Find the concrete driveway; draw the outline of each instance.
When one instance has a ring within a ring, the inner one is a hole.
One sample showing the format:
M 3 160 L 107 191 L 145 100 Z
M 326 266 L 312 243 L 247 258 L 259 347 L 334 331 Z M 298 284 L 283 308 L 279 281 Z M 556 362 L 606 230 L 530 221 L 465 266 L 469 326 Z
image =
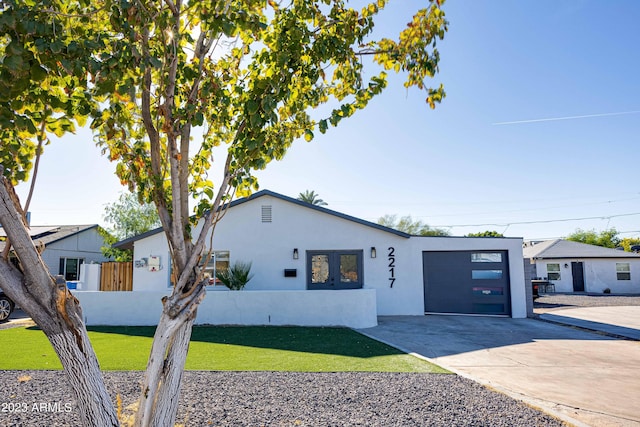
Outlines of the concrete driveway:
M 25 312 L 20 309 L 16 309 L 11 315 L 8 320 L 0 324 L 0 329 L 7 329 L 15 327 L 30 326 L 36 325 L 33 321 Z
M 462 376 L 467 377 L 529 404 L 577 426 L 640 426 L 640 342 L 533 319 L 518 319 L 487 317 L 429 315 L 425 316 L 397 316 L 379 317 L 379 326 L 358 331 L 407 352 L 419 355 Z M 636 325 L 626 322 L 619 330 L 640 330 L 640 322 Z M 632 311 L 640 320 L 640 307 L 627 308 L 623 312 L 627 317 Z M 615 318 L 618 307 L 609 307 L 608 319 Z M 560 312 L 554 312 L 554 322 L 563 320 Z M 593 327 L 602 324 L 603 317 L 599 317 L 599 321 L 591 322 Z M 580 316 L 587 317 L 588 309 L 581 309 Z M 598 307 L 601 316 L 603 308 Z

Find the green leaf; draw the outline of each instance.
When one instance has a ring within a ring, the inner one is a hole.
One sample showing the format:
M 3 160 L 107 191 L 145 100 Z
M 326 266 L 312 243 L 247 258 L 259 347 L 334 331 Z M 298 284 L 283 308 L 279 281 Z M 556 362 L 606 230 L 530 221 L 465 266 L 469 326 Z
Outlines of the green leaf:
M 43 80 L 47 77 L 47 73 L 45 69 L 43 69 L 40 65 L 36 64 L 35 64 L 31 67 L 30 71 L 31 79 L 36 82 L 42 81 Z
M 204 122 L 204 116 L 202 112 L 197 112 L 194 116 L 194 124 L 197 126 L 202 126 Z
M 162 67 L 162 61 L 157 58 L 152 56 L 153 57 L 149 57 L 149 62 L 153 68 L 158 68 L 158 69 Z
M 254 114 L 250 116 L 250 120 L 249 121 L 252 127 L 256 128 L 260 128 L 262 126 L 263 122 L 262 117 L 259 115 L 261 114 Z
M 22 55 L 24 51 L 24 49 L 21 45 L 17 40 L 12 40 L 6 48 L 6 51 L 11 55 Z
M 55 54 L 60 54 L 64 48 L 64 44 L 61 41 L 57 40 L 52 43 L 51 42 L 50 48 L 51 52 Z
M 24 62 L 22 57 L 17 55 L 13 55 L 11 56 L 6 56 L 3 61 L 3 65 L 5 66 L 11 71 L 15 73 L 19 73 L 21 70 L 23 66 Z
M 261 105 L 257 102 L 253 100 L 249 100 L 247 103 L 247 109 L 250 115 L 256 114 L 260 106 Z
M 87 119 L 87 116 L 79 115 L 75 117 L 78 124 L 80 127 L 84 127 L 86 123 Z
M 305 129 L 304 137 L 307 142 L 310 142 L 314 137 L 314 135 L 312 131 L 308 129 L 306 131 Z
M 326 119 L 324 119 L 320 121 L 318 127 L 319 127 L 319 131 L 323 134 L 326 133 L 326 132 L 328 128 L 328 123 Z

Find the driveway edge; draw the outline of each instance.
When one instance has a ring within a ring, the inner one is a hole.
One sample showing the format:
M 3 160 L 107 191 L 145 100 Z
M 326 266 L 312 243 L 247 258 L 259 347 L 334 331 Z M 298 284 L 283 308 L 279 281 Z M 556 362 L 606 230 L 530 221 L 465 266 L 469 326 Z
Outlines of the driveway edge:
M 455 368 L 446 365 L 420 354 L 393 343 L 369 334 L 363 330 L 355 329 L 355 331 L 369 338 L 380 342 L 410 355 L 441 367 L 456 375 L 473 381 L 485 387 L 514 399 L 522 402 L 528 406 L 552 416 L 575 427 L 591 427 L 591 426 L 567 415 L 567 414 L 549 406 L 550 402 L 530 397 L 491 383 L 491 382 L 476 378 Z M 578 408 L 565 407 L 569 410 L 577 410 Z M 562 406 L 556 403 L 553 403 L 554 406 Z

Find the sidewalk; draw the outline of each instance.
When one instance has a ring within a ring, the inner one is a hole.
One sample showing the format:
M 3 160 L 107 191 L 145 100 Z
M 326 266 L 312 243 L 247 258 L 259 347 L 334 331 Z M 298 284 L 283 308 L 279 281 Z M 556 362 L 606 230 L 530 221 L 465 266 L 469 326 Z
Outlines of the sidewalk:
M 619 339 L 606 335 L 533 319 L 518 319 L 486 317 L 428 315 L 430 316 L 396 316 L 380 317 L 378 327 L 359 330 L 364 334 L 392 345 L 404 351 L 417 354 L 445 368 L 518 399 L 577 426 L 593 426 L 640 427 L 640 344 L 635 341 Z M 625 309 L 615 314 L 615 307 L 607 307 L 614 311 L 615 323 L 621 323 L 628 314 Z M 560 313 L 568 310 L 557 310 L 552 315 L 555 321 L 575 319 Z
M 568 325 L 605 333 L 615 337 L 625 338 L 640 341 L 640 306 L 618 306 L 616 307 L 590 307 L 568 308 L 556 309 L 540 314 L 539 317 L 544 320 Z

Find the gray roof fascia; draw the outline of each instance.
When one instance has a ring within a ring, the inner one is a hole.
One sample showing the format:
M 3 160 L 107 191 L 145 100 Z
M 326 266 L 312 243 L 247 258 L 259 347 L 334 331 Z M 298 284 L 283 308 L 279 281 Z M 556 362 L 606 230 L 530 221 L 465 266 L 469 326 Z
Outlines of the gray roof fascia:
M 138 235 L 134 236 L 112 244 L 113 248 L 125 250 L 128 249 L 133 249 L 133 243 L 137 241 L 154 235 L 163 232 L 163 227 L 157 228 Z
M 536 256 L 532 258 L 536 260 L 551 259 L 555 260 L 556 259 L 640 259 L 638 255 L 624 251 L 619 251 L 621 255 L 617 256 L 614 255 L 610 256 L 594 255 L 590 255 L 566 256 L 556 255 L 548 256 Z
M 319 206 L 314 205 L 265 189 L 257 192 L 247 197 L 230 202 L 228 208 L 231 208 L 264 196 L 269 196 L 313 210 L 327 214 L 346 220 L 351 221 L 369 227 L 405 238 L 411 238 L 410 234 L 368 221 Z M 141 234 L 115 243 L 111 246 L 120 249 L 132 249 L 133 243 L 144 238 L 157 234 L 163 231 L 162 227 Z
M 58 230 L 50 233 L 43 236 L 37 235 L 31 237 L 34 242 L 42 242 L 45 246 L 65 239 L 76 235 L 89 230 L 99 227 L 99 224 L 92 224 L 90 225 L 71 225 L 55 226 Z M 5 243 L 1 242 L 0 250 L 4 249 Z M 77 231 L 72 229 L 77 228 Z
M 265 189 L 251 195 L 251 196 L 231 202 L 230 207 L 244 203 L 263 196 L 269 196 L 291 203 L 327 214 L 337 217 L 341 219 L 350 221 L 369 227 L 373 228 L 405 238 L 409 238 L 412 236 L 407 233 L 365 220 L 355 217 L 320 206 L 315 205 Z
M 560 239 L 552 241 L 539 243 L 541 246 L 538 251 L 535 250 L 537 245 L 526 249 L 523 254 L 526 258 L 537 259 L 631 259 L 635 258 L 640 259 L 640 254 L 631 253 L 615 249 L 608 248 Z
M 89 230 L 99 227 L 99 224 L 94 224 L 90 225 L 75 225 L 59 226 L 60 230 L 47 235 L 41 237 L 33 236 L 32 239 L 36 241 L 41 241 L 46 244 L 57 242 L 76 235 Z M 73 230 L 73 228 L 77 228 L 77 230 Z

